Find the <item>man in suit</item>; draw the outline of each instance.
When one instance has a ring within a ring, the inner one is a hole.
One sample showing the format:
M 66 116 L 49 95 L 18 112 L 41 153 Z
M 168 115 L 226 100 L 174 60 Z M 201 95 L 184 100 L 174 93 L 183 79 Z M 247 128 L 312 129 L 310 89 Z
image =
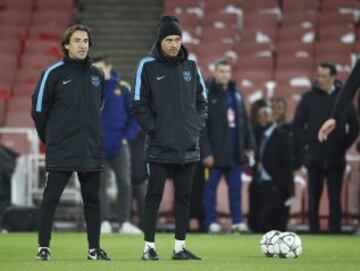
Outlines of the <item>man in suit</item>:
M 259 128 L 255 130 L 255 137 L 257 145 L 256 156 L 256 163 L 254 171 L 254 177 L 250 187 L 250 211 L 249 224 L 252 230 L 256 232 L 264 232 L 276 229 L 280 229 L 286 201 L 293 193 L 293 163 L 291 147 L 291 143 L 288 136 L 285 131 L 277 127 L 276 123 L 274 122 L 272 109 L 268 106 L 264 106 L 259 109 L 258 118 Z

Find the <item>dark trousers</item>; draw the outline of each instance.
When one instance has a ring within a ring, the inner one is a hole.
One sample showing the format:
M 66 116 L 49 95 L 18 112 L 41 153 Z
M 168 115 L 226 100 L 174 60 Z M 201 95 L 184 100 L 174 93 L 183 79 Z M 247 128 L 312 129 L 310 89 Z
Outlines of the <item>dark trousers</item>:
M 249 196 L 250 200 L 249 205 L 249 225 L 251 230 L 255 232 L 266 232 L 272 230 L 279 230 L 282 228 L 283 214 L 285 212 L 285 208 L 283 198 L 279 190 L 274 186 L 272 182 L 263 181 L 259 181 L 253 180 L 250 185 L 250 191 Z
M 145 241 L 154 242 L 156 226 L 157 216 L 162 197 L 165 184 L 166 178 L 171 175 L 174 181 L 175 195 L 175 206 L 174 210 L 175 214 L 175 238 L 178 240 L 185 240 L 189 214 L 191 193 L 192 189 L 192 182 L 195 169 L 195 163 L 185 164 L 186 165 L 163 164 L 149 163 L 149 179 L 148 188 L 145 201 L 144 218 L 144 225 Z
M 43 195 L 43 200 L 40 208 L 39 221 L 39 232 L 38 241 L 40 247 L 49 247 L 50 243 L 51 235 L 55 212 L 60 198 L 73 172 L 52 171 L 48 173 L 46 186 Z M 100 172 L 82 172 L 78 174 L 81 187 L 81 191 L 84 207 L 84 212 L 87 228 L 87 235 L 89 248 L 99 248 L 100 224 L 100 202 L 99 198 Z
M 326 177 L 327 183 L 329 203 L 330 204 L 329 209 L 330 214 L 329 221 L 330 231 L 334 233 L 341 232 L 341 217 L 342 213 L 341 208 L 341 192 L 343 176 L 344 172 L 344 168 L 326 169 L 318 167 L 312 167 L 308 169 L 308 217 L 309 219 L 310 231 L 314 233 L 319 232 L 320 229 L 319 224 L 319 206 L 322 193 L 324 185 L 324 180 Z
M 119 151 L 119 152 L 110 158 L 104 160 L 104 171 L 102 175 L 99 195 L 100 193 L 101 213 L 101 221 L 110 220 L 111 217 L 110 212 L 110 206 L 107 194 L 107 186 L 109 177 L 112 169 L 115 174 L 115 178 L 117 186 L 117 203 L 118 220 L 120 224 L 130 220 L 131 212 L 131 199 L 132 194 L 131 175 L 131 159 L 130 150 L 128 145 L 123 145 Z
M 197 219 L 200 227 L 199 230 L 201 232 L 205 232 L 206 230 L 204 223 L 205 219 L 205 214 L 203 206 L 203 197 L 205 181 L 205 168 L 202 163 L 203 162 L 197 162 L 193 180 L 191 199 L 190 208 L 190 218 L 195 219 Z
M 147 181 L 142 182 L 144 183 L 140 183 L 132 184 L 132 198 L 136 201 L 139 219 L 139 228 L 143 230 L 144 226 L 144 211 L 145 199 L 147 187 Z

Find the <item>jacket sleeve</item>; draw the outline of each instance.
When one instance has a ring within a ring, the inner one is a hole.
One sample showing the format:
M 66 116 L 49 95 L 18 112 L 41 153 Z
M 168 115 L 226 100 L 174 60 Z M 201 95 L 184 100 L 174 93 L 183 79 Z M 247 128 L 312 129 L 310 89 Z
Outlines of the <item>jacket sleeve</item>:
M 204 127 L 205 125 L 205 121 L 207 118 L 207 94 L 208 92 L 206 86 L 202 77 L 199 69 L 197 65 L 196 66 L 196 71 L 197 69 L 196 78 L 196 83 L 197 87 L 196 92 L 196 106 L 199 113 L 203 119 L 204 121 Z
M 249 119 L 244 101 L 242 99 L 242 104 L 244 115 L 244 119 L 246 132 L 245 143 L 244 148 L 245 146 L 245 150 L 251 150 L 255 151 L 256 147 L 255 139 L 251 123 Z
M 130 142 L 132 142 L 136 137 L 140 129 L 139 130 L 139 126 L 137 123 L 130 109 L 130 94 L 127 88 L 126 88 L 125 92 L 125 97 L 124 95 L 125 100 L 125 104 L 128 118 L 127 123 L 127 127 L 125 135 L 126 139 Z M 123 88 L 125 89 L 124 87 L 121 88 Z
M 351 147 L 351 146 L 357 138 L 359 133 L 359 121 L 356 110 L 352 102 L 346 111 L 346 124 L 347 122 L 349 128 L 348 132 L 346 136 L 346 141 L 345 148 L 347 149 Z
M 50 109 L 53 101 L 54 89 L 54 73 L 47 71 L 42 73 L 39 81 L 32 97 L 32 108 L 31 115 L 34 121 L 37 132 L 39 137 L 41 141 L 45 144 L 46 140 L 46 128 Z
M 307 131 L 305 127 L 308 121 L 307 106 L 307 94 L 303 95 L 303 96 L 296 109 L 295 115 L 293 123 L 294 129 L 294 138 L 295 144 L 297 144 L 303 148 L 297 150 L 300 152 L 298 154 L 298 159 L 297 164 L 303 164 L 305 146 L 306 144 L 306 137 Z
M 346 109 L 346 108 L 350 103 L 354 97 L 358 88 L 360 87 L 360 58 L 356 63 L 354 67 L 346 81 L 339 94 L 336 101 L 334 109 L 332 113 L 332 117 L 336 119 L 339 119 L 341 115 Z
M 152 133 L 155 131 L 156 125 L 154 112 L 151 110 L 150 103 L 151 91 L 148 80 L 146 72 L 144 68 L 144 64 L 146 63 L 146 58 L 140 62 L 137 69 L 134 87 L 132 95 L 131 108 L 132 113 L 133 113 L 135 118 L 145 133 Z
M 293 168 L 294 168 L 292 155 L 290 138 L 288 136 L 285 132 L 279 132 L 278 135 L 279 135 L 277 145 L 278 143 L 278 155 L 277 159 L 279 159 L 279 164 L 281 165 L 281 169 L 278 174 L 279 174 L 277 178 L 281 182 L 280 186 L 285 194 L 285 198 L 291 197 L 294 193 L 293 174 Z
M 200 147 L 201 157 L 202 159 L 208 156 L 213 155 L 212 152 L 212 150 L 210 142 L 208 135 L 208 126 L 206 123 L 206 126 L 203 131 L 200 137 Z M 207 124 L 207 121 L 206 122 Z

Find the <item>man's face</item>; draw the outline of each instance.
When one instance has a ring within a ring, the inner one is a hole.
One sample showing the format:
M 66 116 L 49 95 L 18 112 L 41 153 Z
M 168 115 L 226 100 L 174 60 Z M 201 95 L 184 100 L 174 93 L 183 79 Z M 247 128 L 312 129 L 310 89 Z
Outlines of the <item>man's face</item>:
M 231 67 L 230 65 L 225 65 L 219 64 L 215 69 L 214 75 L 215 81 L 219 84 L 226 86 L 229 82 L 230 81 L 232 72 Z
M 273 118 L 272 113 L 270 108 L 262 107 L 264 108 L 260 108 L 258 114 L 258 125 L 262 127 L 265 127 L 269 124 L 273 122 Z
M 108 65 L 103 61 L 97 61 L 99 62 L 94 62 L 93 65 L 102 70 L 104 74 L 106 80 L 110 79 L 111 75 L 112 65 Z
M 177 57 L 181 48 L 182 41 L 180 36 L 176 35 L 170 35 L 166 37 L 161 41 L 161 48 L 165 56 L 170 57 Z
M 65 44 L 65 48 L 68 50 L 68 54 L 71 59 L 80 60 L 82 60 L 86 58 L 88 54 L 89 50 L 89 39 L 88 35 L 86 31 L 76 30 L 72 35 L 70 39 L 69 44 Z
M 317 74 L 317 81 L 320 89 L 326 91 L 328 91 L 332 89 L 334 83 L 335 77 L 330 74 L 330 69 L 322 67 L 318 67 Z
M 273 103 L 273 108 L 272 106 L 274 118 L 276 122 L 280 122 L 286 119 L 286 114 L 287 112 L 286 107 L 284 103 L 280 101 L 277 101 Z

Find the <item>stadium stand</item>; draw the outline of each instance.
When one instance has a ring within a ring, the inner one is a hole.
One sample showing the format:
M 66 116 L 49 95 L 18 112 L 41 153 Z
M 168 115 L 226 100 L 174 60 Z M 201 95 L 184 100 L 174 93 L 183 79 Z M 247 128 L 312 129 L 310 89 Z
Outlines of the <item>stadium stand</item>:
M 284 96 L 288 103 L 291 116 L 301 94 L 310 88 L 318 64 L 325 61 L 334 62 L 337 66 L 341 81 L 346 78 L 356 57 L 360 52 L 359 1 L 354 0 L 174 0 L 163 0 L 163 14 L 173 14 L 179 17 L 184 33 L 184 42 L 190 52 L 197 60 L 205 77 L 210 76 L 213 62 L 221 58 L 228 58 L 233 65 L 234 77 L 247 97 L 259 92 L 262 97 Z M 62 57 L 59 41 L 65 28 L 76 20 L 77 8 L 75 0 L 0 0 L 0 92 L 0 125 L 8 127 L 34 127 L 29 115 L 30 109 L 30 97 L 41 72 L 47 66 Z M 85 24 L 89 25 L 98 39 L 94 49 L 99 51 L 104 50 L 111 53 L 117 59 L 113 62 L 128 80 L 137 60 L 146 53 L 155 35 L 155 26 L 158 14 L 157 5 L 162 1 L 154 1 L 154 8 L 142 10 L 131 1 L 124 1 L 123 6 L 113 7 L 112 1 L 102 1 L 101 13 L 97 11 L 101 1 L 85 0 L 80 2 L 87 7 L 86 12 L 77 16 Z M 2 135 L 0 142 L 22 153 L 28 153 L 29 147 L 23 137 Z M 304 216 L 305 211 L 306 193 L 302 189 L 301 200 L 296 215 Z M 351 186 L 359 174 L 353 171 L 349 176 L 351 182 L 345 182 L 346 187 Z M 145 23 L 138 24 L 137 19 L 129 15 L 139 10 L 137 14 Z M 224 202 L 220 204 L 220 212 L 228 213 L 224 198 Z M 351 213 L 346 196 L 343 196 L 345 209 Z M 108 39 L 109 33 L 118 35 Z M 326 215 L 328 210 L 322 209 L 322 214 Z M 351 162 L 352 167 L 356 168 L 356 162 Z M 110 29 L 107 33 L 104 28 Z

